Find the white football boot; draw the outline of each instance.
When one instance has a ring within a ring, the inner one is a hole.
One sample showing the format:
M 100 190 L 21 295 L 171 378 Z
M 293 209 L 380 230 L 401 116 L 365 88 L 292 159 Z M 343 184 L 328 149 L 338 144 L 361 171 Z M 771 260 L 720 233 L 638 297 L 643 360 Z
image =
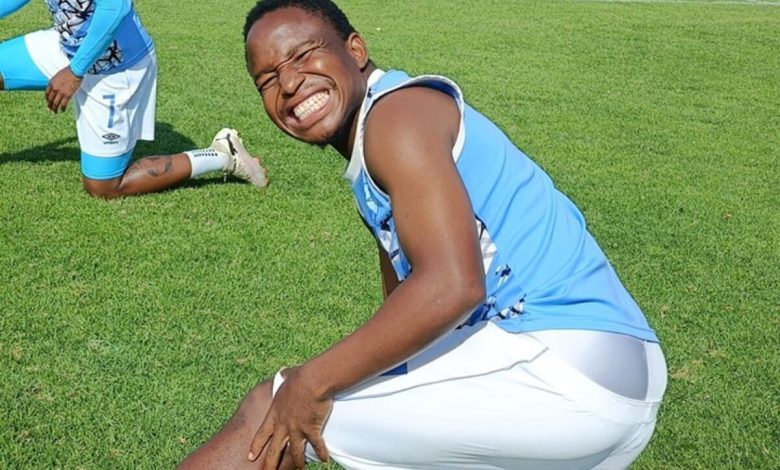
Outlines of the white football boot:
M 214 138 L 210 148 L 218 152 L 228 155 L 230 158 L 227 166 L 224 170 L 226 175 L 232 175 L 249 182 L 256 186 L 262 187 L 267 186 L 268 182 L 266 171 L 261 165 L 259 159 L 253 157 L 248 153 L 235 129 L 225 128 L 218 132 Z

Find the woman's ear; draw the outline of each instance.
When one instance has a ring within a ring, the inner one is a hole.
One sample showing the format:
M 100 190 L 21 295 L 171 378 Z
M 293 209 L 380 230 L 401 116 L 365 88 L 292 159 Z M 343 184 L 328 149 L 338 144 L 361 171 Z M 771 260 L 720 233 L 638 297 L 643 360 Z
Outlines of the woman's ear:
M 351 33 L 346 42 L 347 49 L 356 61 L 358 67 L 362 70 L 368 65 L 369 61 L 368 49 L 366 43 L 360 35 L 356 33 Z

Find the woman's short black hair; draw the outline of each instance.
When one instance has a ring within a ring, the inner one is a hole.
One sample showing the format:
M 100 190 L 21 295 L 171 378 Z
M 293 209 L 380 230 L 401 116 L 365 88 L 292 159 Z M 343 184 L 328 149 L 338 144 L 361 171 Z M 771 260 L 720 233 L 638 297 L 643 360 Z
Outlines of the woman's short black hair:
M 352 33 L 356 32 L 343 12 L 331 0 L 260 0 L 250 11 L 247 16 L 244 28 L 244 42 L 246 42 L 248 34 L 252 26 L 266 14 L 281 8 L 290 7 L 299 8 L 312 14 L 326 21 L 332 25 L 342 39 L 346 40 Z

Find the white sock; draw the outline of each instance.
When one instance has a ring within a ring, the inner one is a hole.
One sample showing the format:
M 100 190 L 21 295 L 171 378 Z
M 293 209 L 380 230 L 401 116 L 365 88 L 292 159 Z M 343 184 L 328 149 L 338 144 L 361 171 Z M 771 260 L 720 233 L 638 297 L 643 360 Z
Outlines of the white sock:
M 210 148 L 206 148 L 204 149 L 193 150 L 184 152 L 188 157 L 190 161 L 192 170 L 191 177 L 196 177 L 202 174 L 213 171 L 224 170 L 229 163 L 230 157 L 227 155 Z

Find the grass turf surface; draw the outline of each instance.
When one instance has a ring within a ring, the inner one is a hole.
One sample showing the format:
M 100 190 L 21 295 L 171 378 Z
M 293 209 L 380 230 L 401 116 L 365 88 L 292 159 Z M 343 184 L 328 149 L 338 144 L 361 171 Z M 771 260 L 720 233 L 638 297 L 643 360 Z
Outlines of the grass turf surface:
M 109 202 L 91 200 L 81 191 L 73 115 L 49 115 L 41 93 L 0 93 L 0 461 L 1 468 L 171 468 L 218 429 L 256 379 L 269 376 L 280 366 L 305 360 L 359 325 L 381 301 L 374 244 L 361 225 L 341 174 L 345 164 L 334 154 L 291 141 L 272 127 L 244 70 L 240 32 L 251 2 L 138 1 L 137 8 L 156 42 L 160 64 L 157 141 L 140 145 L 135 155 L 161 154 L 205 146 L 220 127 L 238 127 L 250 149 L 263 155 L 273 183 L 264 190 L 207 176 L 166 193 Z M 591 229 L 657 331 L 667 355 L 670 379 L 656 434 L 634 468 L 780 468 L 780 133 L 780 6 L 773 2 L 483 2 L 345 0 L 340 3 L 365 38 L 379 67 L 448 75 L 460 83 L 468 101 L 502 126 L 584 211 Z M 49 24 L 43 1 L 0 22 L 0 38 L 8 38 Z

